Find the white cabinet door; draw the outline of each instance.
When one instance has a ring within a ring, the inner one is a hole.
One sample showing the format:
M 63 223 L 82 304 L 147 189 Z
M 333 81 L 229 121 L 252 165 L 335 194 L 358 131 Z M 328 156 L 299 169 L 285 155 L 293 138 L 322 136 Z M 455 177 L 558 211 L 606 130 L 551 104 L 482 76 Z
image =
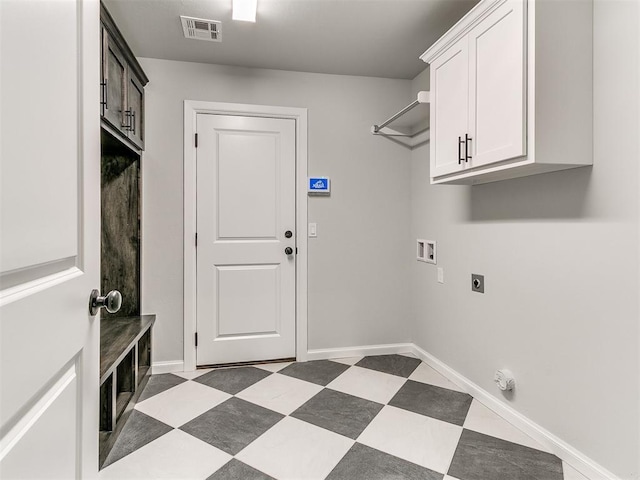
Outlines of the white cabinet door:
M 525 63 L 526 55 L 524 2 L 517 0 L 506 2 L 495 10 L 469 33 L 469 83 L 471 87 L 469 91 L 469 121 L 471 166 L 476 167 L 517 157 L 526 155 L 526 90 Z
M 464 142 L 465 134 L 469 132 L 468 127 L 468 101 L 469 79 L 468 56 L 468 39 L 464 37 L 431 63 L 430 77 L 432 93 L 430 110 L 431 126 L 431 147 L 430 152 L 431 176 L 435 177 L 455 172 L 464 168 Z
M 96 479 L 98 466 L 99 367 L 99 318 L 88 315 L 89 292 L 99 286 L 100 258 L 99 27 L 99 5 L 98 0 L 45 2 L 0 0 L 1 85 L 0 206 L 0 479 Z
M 295 120 L 221 115 L 199 114 L 197 118 L 198 139 L 197 160 L 197 327 L 198 331 L 197 364 L 202 365 L 289 358 L 295 356 Z

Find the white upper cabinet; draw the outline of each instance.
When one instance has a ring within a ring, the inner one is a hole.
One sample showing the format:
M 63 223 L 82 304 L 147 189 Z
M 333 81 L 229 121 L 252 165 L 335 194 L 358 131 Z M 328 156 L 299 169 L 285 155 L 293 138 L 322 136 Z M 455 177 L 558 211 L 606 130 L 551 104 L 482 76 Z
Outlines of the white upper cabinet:
M 430 65 L 431 107 L 430 183 L 478 184 L 592 164 L 592 1 L 566 2 L 524 0 L 483 0 L 421 56 Z

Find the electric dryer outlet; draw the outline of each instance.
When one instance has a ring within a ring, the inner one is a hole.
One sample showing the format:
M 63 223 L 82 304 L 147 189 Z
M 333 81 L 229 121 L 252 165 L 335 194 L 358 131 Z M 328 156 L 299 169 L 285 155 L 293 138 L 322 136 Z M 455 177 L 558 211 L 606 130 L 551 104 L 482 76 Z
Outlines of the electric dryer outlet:
M 471 287 L 472 291 L 480 293 L 484 293 L 485 282 L 484 279 L 484 275 L 474 274 L 472 274 L 471 281 Z

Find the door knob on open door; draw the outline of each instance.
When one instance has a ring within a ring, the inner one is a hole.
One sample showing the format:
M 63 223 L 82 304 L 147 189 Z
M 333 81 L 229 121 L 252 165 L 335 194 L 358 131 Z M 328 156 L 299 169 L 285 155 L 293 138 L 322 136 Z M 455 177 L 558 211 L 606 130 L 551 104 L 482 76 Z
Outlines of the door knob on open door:
M 89 311 L 91 316 L 94 316 L 98 313 L 99 309 L 104 307 L 109 313 L 116 313 L 121 308 L 122 300 L 122 296 L 120 292 L 116 290 L 112 290 L 105 296 L 100 296 L 99 290 L 95 289 L 91 292 L 89 304 Z
M 293 249 L 290 247 L 286 247 L 285 250 L 285 254 L 288 255 L 292 255 L 293 253 Z

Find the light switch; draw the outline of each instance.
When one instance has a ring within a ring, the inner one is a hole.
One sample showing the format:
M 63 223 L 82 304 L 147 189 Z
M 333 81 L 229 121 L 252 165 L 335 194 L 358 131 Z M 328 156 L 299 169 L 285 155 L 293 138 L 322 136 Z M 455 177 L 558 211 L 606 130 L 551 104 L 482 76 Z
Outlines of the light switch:
M 444 282 L 444 277 L 443 268 L 439 267 L 437 269 L 437 282 L 443 284 Z
M 316 238 L 317 236 L 317 224 L 315 223 L 309 223 L 308 226 L 308 236 L 311 238 Z

